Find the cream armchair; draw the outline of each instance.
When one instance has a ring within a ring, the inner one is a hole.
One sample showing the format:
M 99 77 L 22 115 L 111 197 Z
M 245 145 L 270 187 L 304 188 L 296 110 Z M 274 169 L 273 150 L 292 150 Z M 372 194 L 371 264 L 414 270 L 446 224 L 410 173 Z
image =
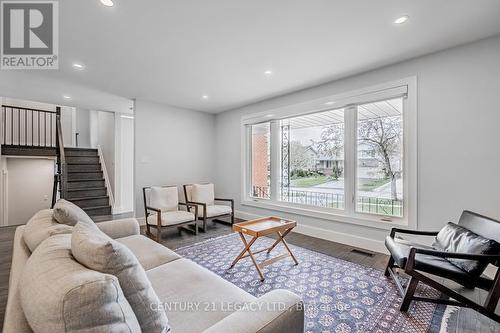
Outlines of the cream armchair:
M 161 232 L 162 228 L 174 227 L 182 227 L 186 225 L 193 225 L 194 229 L 186 229 L 197 234 L 198 232 L 197 222 L 198 218 L 198 206 L 194 204 L 179 202 L 177 186 L 154 186 L 152 187 L 143 187 L 143 193 L 146 222 L 147 235 L 152 238 L 154 237 L 150 230 L 151 227 L 156 228 L 156 241 L 160 243 L 161 237 Z M 181 207 L 187 210 L 180 210 Z
M 230 217 L 230 225 L 234 224 L 234 199 L 216 198 L 214 194 L 214 184 L 208 183 L 210 184 L 191 184 L 183 185 L 186 203 L 194 205 L 198 208 L 198 218 L 203 221 L 203 231 L 206 231 L 207 220 L 210 219 L 214 221 L 220 221 L 220 218 L 226 217 Z M 216 204 L 216 202 L 227 202 L 231 205 L 224 205 Z M 188 206 L 188 210 L 192 210 L 192 206 Z

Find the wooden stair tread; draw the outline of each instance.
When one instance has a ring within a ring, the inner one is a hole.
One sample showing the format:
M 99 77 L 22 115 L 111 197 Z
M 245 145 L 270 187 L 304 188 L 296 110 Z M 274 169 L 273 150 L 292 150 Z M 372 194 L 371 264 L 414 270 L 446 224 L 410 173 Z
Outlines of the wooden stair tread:
M 109 198 L 108 195 L 105 195 L 101 196 L 95 196 L 83 197 L 71 198 L 71 201 L 83 200 L 87 200 L 102 199 Z
M 69 192 L 83 191 L 100 190 L 106 189 L 105 185 L 100 187 L 96 187 L 82 188 L 73 188 L 66 190 Z
M 104 181 L 104 178 L 98 178 L 94 179 L 75 179 L 69 180 L 66 182 L 81 182 L 98 181 Z

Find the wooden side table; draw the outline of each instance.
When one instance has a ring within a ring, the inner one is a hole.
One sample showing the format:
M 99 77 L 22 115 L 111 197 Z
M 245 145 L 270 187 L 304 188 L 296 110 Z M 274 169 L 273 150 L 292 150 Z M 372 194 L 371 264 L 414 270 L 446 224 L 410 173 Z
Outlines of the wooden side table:
M 233 225 L 233 231 L 238 232 L 245 247 L 232 263 L 230 268 L 234 267 L 238 261 L 249 256 L 251 259 L 260 277 L 261 282 L 265 280 L 262 270 L 262 268 L 275 262 L 290 256 L 296 265 L 298 265 L 298 261 L 293 254 L 284 238 L 296 225 L 295 221 L 283 219 L 278 217 L 267 217 L 238 223 Z M 251 247 L 259 237 L 268 236 L 266 235 L 277 234 L 278 238 L 270 247 L 255 252 L 251 251 Z M 259 263 L 255 259 L 254 255 L 261 252 L 266 251 L 270 253 L 279 243 L 283 244 L 287 252 Z M 245 238 L 245 234 L 252 237 L 250 241 Z

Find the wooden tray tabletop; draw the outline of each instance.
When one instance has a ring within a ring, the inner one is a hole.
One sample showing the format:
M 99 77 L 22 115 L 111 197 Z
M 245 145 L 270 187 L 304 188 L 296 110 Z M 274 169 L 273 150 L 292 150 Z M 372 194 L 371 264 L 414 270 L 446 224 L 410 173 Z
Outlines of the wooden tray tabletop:
M 296 226 L 296 221 L 284 219 L 279 217 L 271 216 L 243 222 L 239 223 L 233 225 L 233 231 L 242 233 L 254 236 L 262 236 L 277 232 L 286 230 L 292 228 Z

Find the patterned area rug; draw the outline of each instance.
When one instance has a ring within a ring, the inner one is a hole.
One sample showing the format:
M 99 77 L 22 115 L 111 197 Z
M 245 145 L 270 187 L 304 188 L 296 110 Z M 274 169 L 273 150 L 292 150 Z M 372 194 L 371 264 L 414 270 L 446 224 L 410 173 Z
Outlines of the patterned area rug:
M 382 271 L 356 264 L 296 246 L 290 245 L 292 251 L 299 261 L 299 265 L 295 266 L 291 259 L 284 259 L 262 269 L 267 280 L 261 283 L 250 258 L 242 259 L 233 269 L 227 270 L 230 264 L 244 247 L 238 234 L 230 234 L 175 250 L 181 255 L 190 259 L 257 297 L 275 289 L 287 289 L 301 296 L 305 304 L 305 332 L 336 332 L 340 333 L 359 332 L 399 332 L 408 333 L 439 332 L 444 307 L 422 302 L 413 302 L 407 315 L 398 310 L 401 300 L 394 284 L 384 276 Z M 261 248 L 269 247 L 275 240 L 263 237 L 258 240 L 251 249 L 255 251 Z M 438 297 L 437 291 L 420 284 L 417 294 L 429 297 Z M 269 256 L 276 256 L 284 251 L 283 245 L 279 244 Z M 259 262 L 267 258 L 266 251 L 256 255 Z

